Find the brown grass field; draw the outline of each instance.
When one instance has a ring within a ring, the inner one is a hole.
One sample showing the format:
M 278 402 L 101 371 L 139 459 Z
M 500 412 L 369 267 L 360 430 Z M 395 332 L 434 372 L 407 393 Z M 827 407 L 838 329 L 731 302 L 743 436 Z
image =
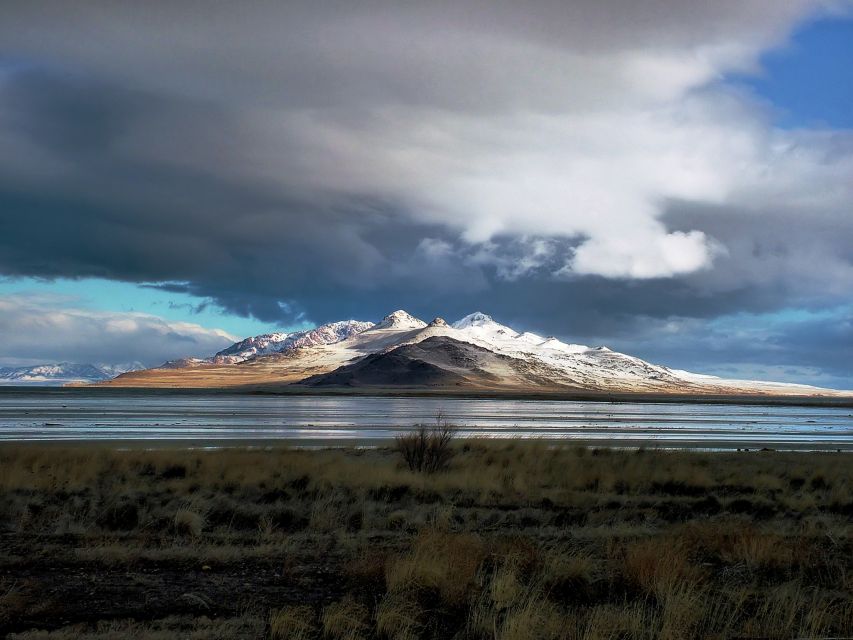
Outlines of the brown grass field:
M 588 449 L 529 441 L 456 441 L 449 469 L 433 474 L 411 473 L 393 448 L 324 450 L 266 449 L 119 451 L 105 448 L 7 445 L 0 448 L 0 635 L 18 639 L 129 638 L 415 639 L 426 638 L 511 640 L 538 639 L 840 638 L 853 636 L 853 458 L 850 453 L 713 452 Z

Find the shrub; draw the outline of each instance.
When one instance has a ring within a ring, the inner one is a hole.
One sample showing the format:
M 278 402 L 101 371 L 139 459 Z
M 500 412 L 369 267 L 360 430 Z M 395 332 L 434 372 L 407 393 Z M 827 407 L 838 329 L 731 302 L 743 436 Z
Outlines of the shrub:
M 410 471 L 425 473 L 433 473 L 447 469 L 453 456 L 452 444 L 455 434 L 455 427 L 449 423 L 440 411 L 433 426 L 419 425 L 414 432 L 398 435 L 395 439 L 396 447 Z

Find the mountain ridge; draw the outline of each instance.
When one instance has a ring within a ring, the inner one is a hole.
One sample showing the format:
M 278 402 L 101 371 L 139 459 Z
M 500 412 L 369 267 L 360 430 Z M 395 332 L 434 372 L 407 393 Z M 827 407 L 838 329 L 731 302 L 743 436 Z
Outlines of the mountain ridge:
M 674 369 L 602 347 L 566 343 L 553 336 L 542 336 L 529 331 L 521 332 L 495 321 L 490 315 L 477 311 L 449 324 L 439 316 L 429 323 L 398 309 L 376 323 L 351 320 L 329 323 L 302 332 L 265 334 L 244 339 L 206 359 L 174 361 L 158 368 L 124 374 L 102 384 L 117 386 L 210 388 L 215 387 L 236 387 L 276 383 L 328 388 L 335 379 L 344 387 L 377 385 L 363 380 L 381 380 L 384 386 L 417 386 L 418 371 L 429 387 L 447 385 L 521 391 L 554 390 L 655 393 L 817 395 L 850 395 L 841 391 L 788 383 L 730 380 Z M 448 361 L 449 353 L 467 350 L 473 364 L 463 368 Z M 423 345 L 428 339 L 442 339 Z

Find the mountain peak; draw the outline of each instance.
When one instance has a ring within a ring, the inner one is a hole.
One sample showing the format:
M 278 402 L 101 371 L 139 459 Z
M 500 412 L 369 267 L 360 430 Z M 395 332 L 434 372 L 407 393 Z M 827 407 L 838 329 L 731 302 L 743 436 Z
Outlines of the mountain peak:
M 373 327 L 375 329 L 415 329 L 423 328 L 427 326 L 425 322 L 411 315 L 407 312 L 403 310 L 398 310 L 389 314 L 380 322 Z
M 457 329 L 462 329 L 474 326 L 484 326 L 492 324 L 497 324 L 490 316 L 479 311 L 478 311 L 464 317 L 453 324 L 453 327 Z
M 441 317 L 436 317 L 429 323 L 428 327 L 449 327 L 448 323 Z

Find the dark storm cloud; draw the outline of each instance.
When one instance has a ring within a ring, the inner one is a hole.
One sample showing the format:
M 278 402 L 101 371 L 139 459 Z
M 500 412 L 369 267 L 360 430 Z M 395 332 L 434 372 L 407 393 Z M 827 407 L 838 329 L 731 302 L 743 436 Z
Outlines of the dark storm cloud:
M 196 294 L 238 314 L 281 323 L 356 317 L 372 320 L 399 306 L 426 317 L 440 312 L 451 320 L 478 308 L 524 328 L 575 339 L 628 343 L 669 324 L 702 323 L 736 312 L 769 313 L 792 306 L 831 307 L 842 303 L 853 286 L 849 203 L 853 142 L 840 132 L 773 133 L 754 104 L 723 92 L 695 92 L 726 70 L 745 68 L 816 4 L 763 2 L 677 3 L 658 1 L 606 7 L 600 2 L 517 4 L 325 5 L 210 5 L 202 16 L 192 2 L 150 6 L 110 3 L 21 3 L 0 8 L 0 274 L 54 278 L 96 276 Z M 789 350 L 794 361 L 811 362 L 809 353 L 835 367 L 828 351 L 813 344 L 808 351 Z M 682 336 L 682 352 L 701 360 L 692 328 Z M 778 340 L 800 340 L 803 334 L 778 332 Z
M 184 284 L 163 284 L 162 288 L 210 297 L 230 311 L 270 321 L 288 321 L 307 311 L 333 315 L 347 309 L 363 313 L 362 296 L 391 289 L 427 288 L 461 290 L 483 286 L 475 269 L 465 269 L 419 250 L 424 238 L 447 234 L 440 227 L 409 222 L 390 206 L 377 199 L 316 193 L 309 199 L 297 193 L 291 197 L 282 190 L 236 182 L 173 165 L 150 164 L 117 148 L 122 138 L 167 113 L 178 138 L 172 152 L 178 156 L 187 130 L 200 130 L 226 143 L 230 135 L 239 143 L 236 125 L 218 112 L 209 126 L 199 122 L 210 115 L 198 112 L 186 103 L 144 96 L 129 102 L 124 91 L 40 72 L 34 80 L 28 71 L 14 75 L 0 95 L 15 132 L 69 167 L 73 180 L 61 175 L 62 191 L 23 190 L 8 182 L 0 190 L 0 207 L 5 213 L 0 221 L 0 268 L 5 274 L 47 277 L 101 277 L 134 282 L 177 281 Z M 88 132 L 85 150 L 70 143 L 83 131 Z M 39 127 L 49 101 L 49 127 Z M 377 302 L 372 315 L 389 305 Z
M 144 101 L 130 92 L 93 82 L 78 81 L 37 70 L 14 74 L 3 89 L 5 124 L 36 142 L 61 153 L 85 154 L 89 151 L 103 150 L 145 106 Z

